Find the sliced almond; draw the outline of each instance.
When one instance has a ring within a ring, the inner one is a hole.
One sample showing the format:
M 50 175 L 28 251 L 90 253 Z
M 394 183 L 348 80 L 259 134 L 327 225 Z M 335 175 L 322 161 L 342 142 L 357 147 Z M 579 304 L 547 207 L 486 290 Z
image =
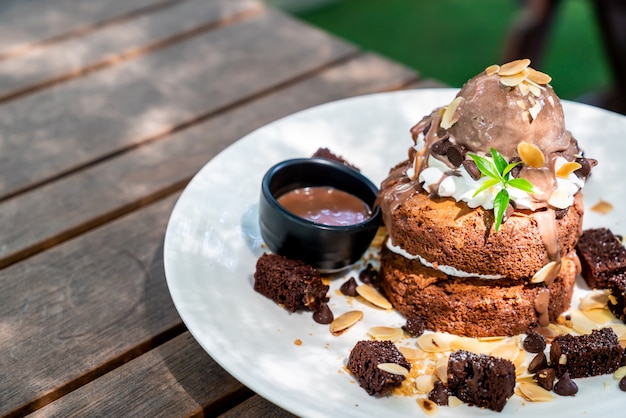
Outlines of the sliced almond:
M 431 416 L 435 414 L 437 412 L 438 408 L 437 404 L 436 404 L 432 401 L 431 401 L 427 398 L 417 398 L 416 401 L 419 407 L 424 411 L 426 415 Z
M 608 307 L 609 294 L 603 290 L 593 290 L 580 299 L 578 308 L 582 311 L 593 309 L 600 309 Z
M 564 209 L 570 206 L 572 199 L 567 193 L 567 192 L 562 189 L 557 189 L 553 191 L 548 200 L 548 203 L 552 206 L 559 209 Z
M 441 383 L 447 384 L 448 375 L 447 374 L 449 360 L 448 356 L 445 356 L 438 358 L 435 365 L 435 373 L 438 378 L 443 382 Z
M 334 334 L 338 334 L 354 325 L 363 318 L 363 312 L 356 310 L 354 311 L 349 311 L 339 316 L 332 321 L 330 325 L 330 331 Z
M 417 338 L 417 342 L 418 346 L 424 351 L 433 353 L 450 351 L 450 346 L 451 342 L 455 337 L 450 334 L 441 333 L 435 332 L 437 333 L 432 333 L 424 334 Z
M 512 75 L 505 76 L 501 76 L 500 81 L 500 83 L 504 85 L 504 86 L 513 87 L 518 85 L 524 81 L 526 79 L 527 75 L 527 70 L 524 70 L 520 72 Z M 500 75 L 502 75 L 502 71 L 500 71 Z
M 618 323 L 614 323 L 612 324 L 608 324 L 607 326 L 613 329 L 617 336 L 621 339 L 622 337 L 626 337 L 626 324 Z
M 540 102 L 536 102 L 530 109 L 528 109 L 530 115 L 532 119 L 533 120 L 537 119 L 537 117 L 540 112 L 542 108 L 542 106 Z
M 389 301 L 373 287 L 368 285 L 359 285 L 356 289 L 357 293 L 367 301 L 378 307 L 389 310 L 393 307 Z
M 614 372 L 614 377 L 619 380 L 620 380 L 626 376 L 626 366 L 623 366 L 619 368 Z
M 381 363 L 377 365 L 377 368 L 381 370 L 395 375 L 406 376 L 408 375 L 409 371 L 404 367 L 398 364 L 394 363 Z
M 525 110 L 526 110 L 527 106 L 526 102 L 525 101 L 520 99 L 519 101 L 518 99 L 516 103 L 520 109 Z
M 542 72 L 536 70 L 532 68 L 528 68 L 529 71 L 528 78 L 529 79 L 534 82 L 540 85 L 544 85 L 549 83 L 553 79 L 549 75 Z
M 517 74 L 527 69 L 531 62 L 530 59 L 521 59 L 513 61 L 503 64 L 500 68 L 499 74 L 503 76 L 509 76 Z
M 581 168 L 581 164 L 578 163 L 574 161 L 571 161 L 564 163 L 555 173 L 557 177 L 562 178 L 568 178 L 572 173 L 580 168 Z
M 394 342 L 402 338 L 404 334 L 402 328 L 393 327 L 377 326 L 369 329 L 368 332 L 369 335 L 376 340 L 389 340 Z
M 462 402 L 458 397 L 454 396 L 449 396 L 448 399 L 448 406 L 452 408 L 455 408 L 463 404 L 463 400 Z
M 426 358 L 427 357 L 427 353 L 421 350 L 419 350 L 415 348 L 404 346 L 398 346 L 398 349 L 403 355 L 406 359 L 411 361 L 418 360 L 422 360 Z
M 547 99 L 551 106 L 554 107 L 555 105 L 555 104 L 554 100 L 552 96 L 548 96 Z
M 525 358 L 525 352 L 516 345 L 509 343 L 502 345 L 491 351 L 490 355 L 501 358 L 506 359 L 510 361 L 517 366 L 521 364 Z
M 571 324 L 573 330 L 580 334 L 590 334 L 592 330 L 598 328 L 598 324 L 588 318 L 579 310 L 574 309 L 570 311 L 570 313 L 572 320 Z
M 536 146 L 530 143 L 524 141 L 517 145 L 517 150 L 520 157 L 525 164 L 533 168 L 542 168 L 545 164 L 545 157 L 541 150 Z
M 518 87 L 520 91 L 523 96 L 527 96 L 530 91 L 529 85 L 524 81 L 518 85 Z
M 587 318 L 594 322 L 598 325 L 603 325 L 609 322 L 614 320 L 615 318 L 611 312 L 606 308 L 602 308 L 598 309 L 589 309 L 582 312 Z
M 545 402 L 553 400 L 555 396 L 545 389 L 533 383 L 523 382 L 519 382 L 517 386 L 522 397 L 528 401 L 533 402 Z
M 560 271 L 561 263 L 556 261 L 553 261 L 543 266 L 539 271 L 538 270 L 535 274 L 531 279 L 530 282 L 534 284 L 546 282 L 549 283 L 557 277 Z
M 520 382 L 533 383 L 534 385 L 535 381 L 534 378 L 534 374 L 524 374 L 516 376 L 516 382 Z
M 491 65 L 485 69 L 485 72 L 487 76 L 490 76 L 499 72 L 500 68 L 500 66 L 496 64 L 492 65 Z
M 489 352 L 494 349 L 495 343 L 483 341 L 474 338 L 464 337 L 458 337 L 450 342 L 450 348 L 455 351 L 459 350 L 463 350 L 471 352 L 477 354 L 485 354 Z
M 427 394 L 434 388 L 435 382 L 439 379 L 435 375 L 429 374 L 423 374 L 416 377 L 415 382 L 415 386 L 418 393 L 423 394 Z
M 460 104 L 465 100 L 462 96 L 457 97 L 447 106 L 440 123 L 440 127 L 444 129 L 448 129 L 458 121 L 459 117 L 457 110 Z

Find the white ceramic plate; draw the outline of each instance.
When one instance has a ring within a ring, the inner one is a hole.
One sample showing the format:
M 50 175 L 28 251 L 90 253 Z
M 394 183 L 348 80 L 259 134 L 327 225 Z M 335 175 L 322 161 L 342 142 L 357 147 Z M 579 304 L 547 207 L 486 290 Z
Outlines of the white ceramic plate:
M 218 363 L 244 384 L 272 402 L 300 416 L 386 416 L 425 416 L 413 397 L 370 397 L 343 369 L 351 349 L 358 340 L 364 339 L 369 328 L 377 325 L 400 326 L 406 321 L 394 311 L 386 312 L 363 306 L 354 300 L 352 307 L 335 291 L 353 272 L 332 281 L 330 307 L 336 315 L 357 307 L 365 312 L 364 320 L 339 337 L 331 336 L 327 326 L 314 323 L 310 312 L 291 314 L 253 290 L 253 275 L 256 261 L 263 251 L 257 224 L 257 204 L 262 176 L 270 166 L 286 158 L 309 156 L 319 147 L 327 147 L 360 167 L 365 175 L 378 185 L 391 167 L 405 158 L 411 142 L 409 128 L 435 107 L 447 104 L 457 92 L 452 89 L 433 89 L 374 94 L 330 103 L 303 111 L 274 122 L 247 135 L 210 161 L 190 182 L 174 208 L 165 237 L 164 258 L 167 283 L 177 310 L 193 336 Z M 617 233 L 626 233 L 623 223 L 626 188 L 622 186 L 626 167 L 626 117 L 580 104 L 565 102 L 566 123 L 589 157 L 600 160 L 585 188 L 584 196 L 587 209 L 602 199 L 613 204 L 615 209 L 604 216 L 587 210 L 584 228 L 605 226 Z M 464 405 L 456 408 L 441 407 L 437 417 L 460 416 L 617 416 L 626 402 L 626 393 L 620 392 L 612 375 L 576 380 L 580 389 L 577 397 L 560 397 L 549 403 L 525 403 L 516 396 L 512 397 L 501 414 Z M 574 299 L 584 291 L 584 285 L 578 285 Z

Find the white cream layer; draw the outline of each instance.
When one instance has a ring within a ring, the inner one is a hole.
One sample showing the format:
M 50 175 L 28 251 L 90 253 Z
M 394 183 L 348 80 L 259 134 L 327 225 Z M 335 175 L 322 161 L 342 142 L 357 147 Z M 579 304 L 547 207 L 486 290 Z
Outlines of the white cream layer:
M 476 278 L 494 280 L 504 278 L 500 275 L 490 275 L 474 273 L 470 273 L 459 270 L 451 266 L 441 265 L 434 266 L 434 265 L 418 255 L 414 255 L 409 253 L 400 247 L 393 244 L 391 238 L 388 238 L 386 245 L 389 250 L 410 260 L 419 260 L 424 266 L 438 270 L 448 275 L 460 278 Z

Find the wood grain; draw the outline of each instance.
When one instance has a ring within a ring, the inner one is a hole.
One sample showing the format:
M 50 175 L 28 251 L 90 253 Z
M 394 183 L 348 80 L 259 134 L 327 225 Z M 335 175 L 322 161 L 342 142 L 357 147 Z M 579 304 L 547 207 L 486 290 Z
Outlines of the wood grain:
M 43 42 L 50 42 L 56 39 L 64 39 L 73 35 L 82 34 L 111 22 L 122 20 L 127 16 L 136 16 L 172 4 L 178 0 L 114 0 L 94 1 L 72 0 L 3 0 L 0 4 L 0 59 L 7 58 L 24 52 Z
M 294 418 L 296 416 L 282 409 L 263 398 L 257 395 L 255 395 L 220 416 L 220 418 L 258 417 L 269 418 Z
M 86 169 L 9 200 L 0 203 L 0 267 L 17 261 L 130 211 L 181 188 L 209 160 L 228 145 L 254 129 L 279 118 L 311 106 L 351 96 L 395 89 L 413 81 L 418 77 L 414 72 L 371 54 L 365 54 L 326 69 L 304 80 L 274 91 L 246 104 L 217 114 L 205 121 Z
M 187 331 L 181 335 L 59 399 L 32 414 L 31 418 L 80 416 L 98 417 L 135 416 L 152 417 L 161 416 L 170 418 L 206 415 L 215 416 L 251 396 L 252 392 L 232 377 L 211 359 Z M 254 414 L 241 416 L 267 416 L 255 414 L 261 411 L 271 411 L 273 407 L 262 407 L 266 401 L 261 401 Z
M 142 143 L 155 139 L 182 125 L 191 123 L 226 106 L 231 105 L 355 53 L 354 47 L 334 39 L 322 32 L 303 26 L 281 14 L 270 11 L 253 20 L 241 22 L 200 35 L 118 65 L 4 104 L 0 109 L 0 198 L 13 195 Z
M 137 356 L 182 330 L 182 325 L 170 298 L 163 272 L 162 241 L 168 217 L 177 195 L 170 197 L 39 255 L 0 271 L 0 352 L 0 414 L 20 414 L 40 407 Z
M 44 48 L 35 48 L 11 59 L 0 61 L 0 101 L 14 98 L 22 94 L 31 93 L 36 90 L 106 67 L 165 46 L 169 43 L 212 29 L 262 10 L 262 4 L 254 0 L 218 0 L 209 2 L 205 0 L 188 0 L 174 3 L 171 7 L 160 9 L 133 19 L 124 20 L 114 25 L 109 25 L 79 37 L 74 37 L 55 43 Z

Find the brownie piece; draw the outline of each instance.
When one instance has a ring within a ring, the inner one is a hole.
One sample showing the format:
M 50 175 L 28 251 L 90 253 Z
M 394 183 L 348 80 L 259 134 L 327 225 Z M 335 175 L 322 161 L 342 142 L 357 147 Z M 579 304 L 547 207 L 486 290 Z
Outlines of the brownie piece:
M 591 334 L 577 336 L 569 335 L 558 336 L 554 338 L 550 350 L 550 364 L 555 370 L 557 376 L 561 377 L 567 371 L 571 378 L 578 378 L 612 373 L 619 368 L 624 349 L 621 345 L 616 334 L 612 329 L 607 327 L 599 330 L 593 330 Z
M 598 228 L 585 230 L 577 243 L 577 250 L 581 263 L 583 276 L 588 285 L 592 288 L 606 288 L 608 279 L 612 276 L 626 272 L 626 250 L 618 238 L 608 228 Z
M 345 165 L 355 170 L 360 172 L 359 168 L 350 163 L 341 156 L 337 155 L 332 152 L 327 148 L 319 148 L 313 153 L 312 158 L 323 158 L 337 162 Z
M 254 290 L 282 305 L 289 311 L 294 312 L 299 309 L 305 309 L 316 311 L 320 304 L 329 300 L 327 296 L 329 286 L 323 284 L 318 270 L 299 260 L 292 260 L 280 255 L 264 253 L 257 261 L 254 276 Z
M 626 274 L 621 274 L 611 277 L 608 281 L 608 288 L 610 292 L 608 307 L 614 315 L 622 321 L 626 323 Z
M 507 401 L 514 393 L 515 381 L 515 366 L 508 360 L 487 355 L 480 355 L 462 350 L 450 354 L 448 365 L 448 389 L 450 393 L 465 402 L 470 404 L 488 408 L 499 412 L 503 409 Z
M 395 363 L 410 371 L 411 365 L 397 348 L 391 341 L 364 340 L 358 342 L 351 351 L 347 365 L 349 370 L 357 380 L 362 388 L 366 390 L 369 395 L 374 395 L 379 396 L 389 393 L 394 387 L 398 387 L 405 379 L 404 375 L 390 373 L 379 368 L 378 365 L 384 363 Z

